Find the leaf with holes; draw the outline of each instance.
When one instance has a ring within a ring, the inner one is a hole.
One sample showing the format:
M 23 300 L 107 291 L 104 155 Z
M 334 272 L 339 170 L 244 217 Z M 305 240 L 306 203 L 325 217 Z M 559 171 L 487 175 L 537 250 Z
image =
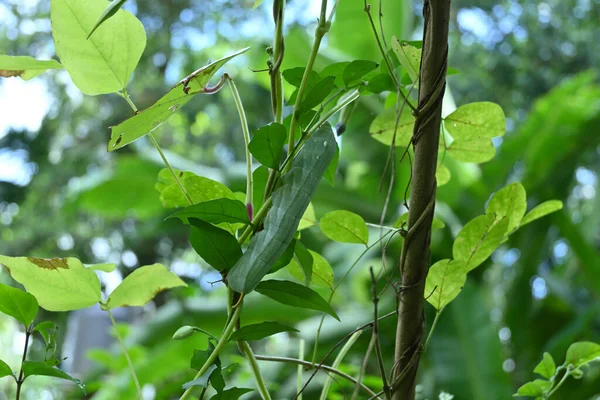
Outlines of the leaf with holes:
M 256 288 L 257 292 L 285 305 L 302 308 L 315 310 L 327 313 L 335 318 L 339 321 L 339 318 L 329 303 L 322 298 L 319 294 L 311 289 L 299 284 L 293 282 L 281 280 L 268 280 L 260 283 Z
M 563 203 L 558 200 L 549 200 L 538 205 L 528 212 L 523 218 L 520 223 L 520 227 L 521 227 L 533 221 L 543 217 L 559 210 L 563 209 Z
M 30 257 L 14 257 L 0 256 L 0 264 L 4 265 L 15 280 L 24 286 L 27 291 L 37 299 L 39 306 L 49 311 L 67 311 L 85 308 L 101 301 L 100 282 L 95 272 L 87 268 L 77 258 L 57 258 L 49 259 Z
M 481 139 L 490 139 L 494 137 L 500 137 L 504 135 L 506 130 L 506 119 L 503 110 L 499 105 L 489 102 L 478 102 L 464 105 L 458 108 L 453 112 L 444 118 L 444 126 L 447 132 L 457 141 L 471 141 Z
M 260 340 L 278 333 L 285 332 L 299 332 L 297 329 L 283 325 L 277 322 L 264 322 L 257 324 L 249 325 L 242 327 L 231 335 L 229 341 L 251 341 Z
M 418 80 L 421 60 L 421 49 L 418 48 L 403 40 L 401 41 L 394 36 L 392 39 L 392 48 L 402 66 L 405 68 L 412 82 L 416 82 Z
M 256 159 L 263 165 L 273 169 L 278 169 L 282 154 L 283 146 L 286 139 L 286 128 L 281 124 L 273 122 L 259 129 L 255 134 L 248 146 L 249 150 Z
M 312 267 L 312 278 L 310 283 L 315 286 L 332 289 L 333 288 L 334 274 L 332 267 L 326 259 L 316 252 L 309 250 L 313 260 Z M 305 276 L 302 269 L 296 260 L 291 260 L 287 268 L 291 275 L 300 281 L 304 281 Z
M 440 311 L 453 300 L 461 291 L 466 281 L 467 271 L 464 262 L 454 260 L 446 259 L 437 262 L 430 267 L 426 280 L 425 291 L 426 299 L 436 310 Z
M 18 56 L 0 55 L 0 77 L 19 77 L 24 80 L 29 80 L 41 74 L 50 69 L 61 69 L 65 68 L 57 60 L 37 60 L 28 56 Z
M 146 34 L 143 26 L 137 18 L 125 10 L 120 10 L 100 27 L 92 38 L 86 40 L 87 36 L 104 10 L 110 4 L 106 1 L 84 0 L 51 0 L 51 13 L 52 31 L 57 55 L 68 72 L 76 86 L 84 93 L 88 95 L 96 95 L 116 92 L 125 88 L 146 46 Z
M 203 92 L 211 77 L 227 62 L 233 58 L 247 51 L 248 47 L 239 51 L 224 57 L 201 68 L 188 76 L 174 86 L 162 97 L 151 106 L 145 109 L 140 111 L 134 116 L 115 126 L 111 127 L 111 137 L 108 146 L 108 151 L 113 151 L 123 147 L 145 135 L 154 131 L 183 106 L 196 94 Z M 102 31 L 100 30 L 89 40 L 93 40 Z M 113 18 L 104 24 L 105 25 L 114 20 Z M 101 29 L 105 29 L 104 25 Z
M 152 265 L 144 266 L 137 269 L 127 276 L 111 294 L 106 302 L 106 307 L 110 309 L 129 306 L 143 306 L 153 299 L 158 293 L 171 288 L 183 286 L 188 286 L 178 276 L 171 272 L 163 265 L 158 263 Z
M 409 145 L 413 133 L 415 118 L 408 107 L 404 107 L 396 126 L 396 108 L 392 107 L 385 110 L 376 117 L 371 124 L 369 130 L 369 135 L 381 143 L 391 147 L 393 142 L 395 146 L 405 147 Z
M 354 213 L 343 210 L 328 212 L 320 219 L 320 227 L 323 233 L 332 240 L 344 243 L 355 243 L 368 245 L 368 230 L 365 222 L 362 217 Z
M 495 193 L 489 202 L 486 209 L 486 214 L 494 214 L 496 222 L 505 217 L 508 218 L 507 235 L 517 228 L 525 213 L 527 207 L 526 198 L 526 192 L 522 184 L 515 182 L 503 188 Z
M 219 272 L 230 270 L 242 256 L 242 251 L 240 245 L 233 235 L 226 231 L 211 224 L 198 219 L 190 219 L 190 234 L 189 239 L 190 243 L 196 252 L 209 264 Z
M 271 269 L 276 260 L 283 254 L 292 240 L 298 228 L 300 220 L 307 208 L 327 167 L 333 158 L 337 147 L 331 126 L 326 124 L 312 134 L 294 160 L 291 170 L 281 176 L 280 185 L 274 191 L 272 197 L 272 205 L 264 221 L 264 229 L 252 236 L 247 250 L 227 276 L 230 287 L 237 292 L 250 293 Z
M 486 214 L 475 218 L 464 226 L 455 239 L 453 246 L 453 258 L 464 262 L 468 272 L 472 270 L 485 261 L 496 249 L 502 242 L 507 231 L 508 223 L 508 218 L 502 218 L 499 222 L 495 222 L 495 216 L 492 214 Z
M 85 394 L 85 388 L 81 381 L 73 377 L 61 370 L 55 367 L 49 365 L 43 362 L 24 361 L 22 369 L 24 374 L 24 380 L 31 376 L 45 376 L 54 377 L 62 379 L 69 380 L 78 385 L 78 386 Z
M 38 303 L 34 296 L 22 290 L 5 285 L 0 283 L 0 313 L 2 313 L 13 317 L 27 327 L 33 322 L 38 310 Z
M 250 225 L 250 222 L 246 206 L 242 201 L 225 198 L 218 199 L 197 203 L 169 216 L 168 218 L 180 218 L 184 223 L 188 223 L 188 219 L 195 218 L 207 222 L 215 224 L 226 222 L 231 223 L 238 223 Z

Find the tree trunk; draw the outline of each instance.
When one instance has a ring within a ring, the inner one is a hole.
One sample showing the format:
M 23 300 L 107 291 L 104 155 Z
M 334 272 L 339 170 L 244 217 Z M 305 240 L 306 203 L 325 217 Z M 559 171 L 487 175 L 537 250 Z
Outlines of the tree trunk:
M 424 287 L 430 261 L 430 248 L 431 226 L 435 204 L 437 159 L 440 133 L 442 100 L 445 89 L 447 65 L 450 0 L 424 0 L 424 25 L 422 54 L 419 83 L 419 98 L 413 135 L 414 161 L 412 167 L 412 182 L 409 206 L 408 229 L 405 237 L 400 264 L 401 274 L 401 286 L 397 287 L 398 293 L 398 320 L 395 349 L 395 363 L 393 368 L 392 391 L 394 400 L 414 400 L 416 379 L 425 327 L 424 312 Z

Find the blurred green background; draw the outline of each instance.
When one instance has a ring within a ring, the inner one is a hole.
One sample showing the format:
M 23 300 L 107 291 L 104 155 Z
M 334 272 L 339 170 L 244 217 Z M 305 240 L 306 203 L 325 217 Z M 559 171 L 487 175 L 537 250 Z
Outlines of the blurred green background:
M 420 368 L 419 398 L 436 398 L 441 390 L 461 399 L 509 399 L 519 385 L 533 378 L 532 370 L 546 350 L 561 364 L 568 345 L 577 340 L 600 341 L 600 203 L 597 193 L 600 159 L 599 0 L 495 1 L 454 0 L 452 6 L 449 65 L 459 71 L 447 81 L 456 105 L 489 100 L 501 105 L 507 116 L 507 136 L 496 141 L 498 156 L 481 166 L 447 161 L 453 178 L 438 190 L 437 215 L 447 224 L 432 237 L 432 262 L 450 257 L 453 238 L 463 224 L 482 212 L 491 194 L 511 181 L 521 181 L 527 190 L 530 207 L 548 199 L 562 199 L 566 208 L 520 230 L 470 276 L 463 293 L 445 310 Z M 224 287 L 210 283 L 220 278 L 188 247 L 186 226 L 164 218 L 171 212 L 162 208 L 154 184 L 162 163 L 146 138 L 114 153 L 106 153 L 110 127 L 132 115 L 128 105 L 116 95 L 89 97 L 81 94 L 62 70 L 25 82 L 15 78 L 0 80 L 0 254 L 11 256 L 76 257 L 87 263 L 117 262 L 118 272 L 99 274 L 108 293 L 135 267 L 162 261 L 191 285 L 186 289 L 161 294 L 150 306 L 120 315 L 147 399 L 173 399 L 193 373 L 188 367 L 192 350 L 207 345 L 202 337 L 176 342 L 169 338 L 180 325 L 193 324 L 218 334 L 225 319 Z M 271 120 L 268 73 L 252 71 L 264 69 L 273 29 L 269 0 L 254 10 L 252 1 L 129 0 L 125 7 L 141 20 L 149 36 L 146 49 L 128 89 L 139 108 L 147 107 L 176 82 L 208 62 L 247 45 L 252 49 L 224 68 L 237 81 L 252 132 Z M 224 182 L 234 190 L 244 191 L 244 148 L 237 114 L 229 91 L 209 96 L 197 96 L 156 134 L 173 166 Z M 361 214 L 367 222 L 378 223 L 386 194 L 377 190 L 389 149 L 368 136 L 368 125 L 384 107 L 384 95 L 362 98 L 342 139 L 342 148 L 335 188 L 323 181 L 313 202 L 318 218 L 329 210 L 344 209 Z M 98 310 L 86 310 L 68 315 L 45 315 L 59 323 L 59 353 L 66 358 L 64 368 L 83 378 L 93 399 L 134 399 L 135 393 L 126 364 L 112 340 L 108 323 Z M 0 54 L 54 57 L 48 0 L 3 0 L 0 4 Z M 360 0 L 342 0 L 315 67 L 318 71 L 331 62 L 358 59 L 381 61 Z M 332 300 L 343 323 L 326 318 L 317 359 L 349 331 L 372 318 L 368 266 L 381 267 L 382 253 L 377 247 L 362 260 Z M 256 353 L 297 357 L 299 336 L 311 351 L 320 315 L 287 307 L 256 294 L 248 297 L 242 323 L 274 319 L 297 326 L 301 335 L 282 334 L 255 345 Z M 283 70 L 306 64 L 320 2 L 289 0 L 286 10 L 286 50 Z M 420 39 L 422 3 L 403 0 L 383 0 L 385 38 Z M 328 258 L 338 280 L 361 252 L 360 246 L 332 243 L 315 227 L 303 232 L 303 242 Z M 600 399 L 600 367 L 597 363 L 580 381 L 569 380 L 553 399 Z M 295 366 L 260 363 L 277 399 L 292 399 L 295 388 Z M 27 399 L 83 398 L 73 384 L 59 385 L 34 377 L 25 384 Z M 0 358 L 17 366 L 23 338 L 14 321 L 0 314 Z M 392 224 L 401 213 L 409 166 L 399 163 L 386 224 Z M 237 386 L 254 387 L 249 370 L 232 345 L 224 359 L 238 363 L 231 375 Z M 357 374 L 370 335 L 363 334 L 341 368 Z M 390 368 L 395 326 L 391 319 L 382 323 L 382 345 Z M 336 379 L 330 398 L 350 398 L 353 387 Z M 388 246 L 385 257 L 389 265 L 398 259 L 401 242 L 397 239 Z M 0 399 L 14 397 L 12 381 L 0 379 Z M 325 377 L 319 374 L 304 398 L 315 398 Z M 377 384 L 377 366 L 371 364 L 365 382 Z M 393 309 L 392 292 L 381 304 L 382 312 Z M 44 353 L 41 343 L 33 343 L 31 357 Z M 10 282 L 6 271 L 0 270 L 0 281 Z

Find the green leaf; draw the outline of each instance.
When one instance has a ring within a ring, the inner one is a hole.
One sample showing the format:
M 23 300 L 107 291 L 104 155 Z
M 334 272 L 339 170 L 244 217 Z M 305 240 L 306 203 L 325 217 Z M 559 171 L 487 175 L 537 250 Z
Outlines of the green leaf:
M 125 88 L 146 46 L 146 34 L 143 26 L 137 18 L 125 10 L 119 10 L 110 20 L 106 21 L 103 25 L 90 40 L 85 40 L 88 34 L 108 4 L 104 1 L 84 0 L 51 0 L 51 11 L 52 31 L 57 55 L 68 72 L 76 86 L 84 93 L 88 95 L 95 95 L 116 92 Z
M 245 394 L 253 391 L 253 389 L 241 388 L 234 387 L 212 396 L 210 400 L 237 400 Z
M 515 182 L 503 188 L 495 193 L 489 202 L 486 210 L 486 214 L 495 214 L 495 222 L 506 217 L 508 220 L 507 235 L 517 228 L 525 213 L 527 207 L 526 198 L 526 192 L 522 184 Z
M 391 146 L 393 141 L 395 146 L 405 147 L 409 145 L 413 133 L 415 118 L 408 107 L 403 107 L 396 129 L 396 110 L 395 106 L 390 108 L 386 109 L 374 119 L 370 126 L 369 131 L 370 135 L 379 142 L 388 146 Z M 394 131 L 396 132 L 394 141 Z
M 313 260 L 312 267 L 312 275 L 311 284 L 317 286 L 331 289 L 333 288 L 334 274 L 332 267 L 326 259 L 318 253 L 311 250 L 309 250 Z M 305 275 L 302 269 L 296 260 L 291 260 L 287 268 L 291 275 L 300 281 L 304 281 Z
M 334 186 L 335 182 L 335 177 L 339 160 L 339 147 L 336 146 L 336 152 L 333 159 L 332 160 L 328 166 L 326 171 L 325 172 L 324 176 L 327 181 L 333 186 Z
M 255 134 L 248 146 L 249 150 L 256 159 L 263 165 L 273 169 L 279 169 L 279 164 L 281 159 L 283 146 L 286 139 L 286 128 L 281 124 L 274 122 L 260 128 Z
M 104 22 L 114 15 L 118 11 L 119 11 L 127 0 L 113 0 L 106 8 L 86 38 L 87 40 L 91 36 L 96 29 Z
M 174 170 L 177 176 L 191 198 L 194 204 L 222 198 L 237 200 L 235 194 L 226 186 L 221 183 L 205 177 L 199 176 L 190 172 L 185 172 Z M 183 207 L 189 206 L 189 203 L 183 194 L 179 186 L 174 179 L 170 171 L 165 168 L 160 171 L 158 175 L 158 181 L 155 186 L 156 190 L 160 193 L 160 199 L 164 207 L 168 208 Z
M 13 317 L 27 327 L 33 322 L 38 310 L 38 303 L 34 296 L 22 290 L 5 285 L 0 283 L 0 313 L 2 313 Z
M 40 306 L 49 311 L 69 311 L 88 307 L 101 301 L 100 282 L 95 272 L 87 268 L 77 258 L 59 258 L 49 259 L 30 257 L 14 257 L 0 256 L 0 263 L 4 265 L 15 280 L 24 286 L 26 290 L 36 298 Z
M 242 250 L 237 240 L 229 232 L 198 219 L 190 219 L 190 234 L 189 239 L 190 243 L 196 252 L 209 264 L 219 272 L 230 270 L 242 256 Z
M 140 267 L 127 276 L 110 295 L 106 303 L 108 309 L 130 306 L 143 306 L 153 299 L 158 293 L 171 288 L 182 286 L 188 286 L 178 276 L 168 270 L 164 265 L 156 263 L 156 264 Z
M 543 217 L 549 214 L 557 211 L 563 209 L 563 203 L 558 200 L 549 200 L 538 205 L 528 212 L 523 218 L 520 223 L 521 227 L 533 221 Z
M 591 342 L 578 342 L 570 345 L 567 351 L 566 358 L 566 363 L 572 365 L 576 368 L 595 360 L 600 360 L 600 344 L 595 343 Z
M 464 262 L 455 260 L 446 259 L 437 262 L 430 267 L 426 280 L 425 291 L 426 300 L 437 310 L 440 311 L 453 300 L 461 292 L 466 281 L 467 274 L 467 270 Z
M 49 69 L 62 69 L 64 68 L 57 60 L 37 60 L 32 57 L 26 56 L 18 56 L 0 55 L 0 77 L 19 77 L 24 80 L 29 80 L 41 74 Z
M 489 139 L 478 140 L 468 141 L 455 141 L 451 143 L 447 150 L 450 155 L 455 159 L 462 162 L 483 163 L 492 159 L 496 155 L 496 150 L 491 140 Z
M 378 64 L 372 61 L 366 60 L 355 60 L 349 63 L 345 68 L 343 72 L 343 80 L 346 86 L 349 86 L 360 81 L 361 78 L 378 67 Z
M 440 163 L 436 171 L 436 177 L 437 185 L 438 187 L 444 185 L 449 182 L 451 177 L 451 173 L 449 169 L 445 165 Z
M 318 222 L 315 214 L 314 207 L 310 202 L 301 218 L 298 228 L 298 230 L 301 230 L 317 225 Z
M 297 329 L 283 325 L 277 322 L 265 322 L 257 324 L 248 325 L 241 328 L 232 334 L 229 340 L 232 341 L 251 341 L 260 340 L 278 333 L 285 332 L 299 332 Z
M 306 248 L 302 242 L 298 241 L 297 240 L 294 252 L 294 260 L 301 268 L 305 283 L 306 286 L 309 286 L 312 278 L 313 268 L 313 257 L 311 253 Z
M 0 378 L 7 376 L 12 376 L 16 381 L 16 377 L 14 373 L 8 364 L 7 364 L 2 360 L 0 360 Z
M 395 91 L 396 89 L 393 81 L 389 74 L 387 73 L 382 73 L 375 76 L 370 79 L 367 84 L 366 89 L 371 92 L 377 94 L 381 93 L 385 91 Z
M 297 240 L 293 239 L 288 246 L 284 252 L 276 261 L 273 265 L 269 272 L 269 273 L 273 273 L 287 266 L 291 261 L 293 259 Z
M 198 378 L 191 381 L 187 382 L 182 385 L 182 390 L 186 390 L 191 387 L 196 386 L 207 388 L 210 377 L 213 372 L 214 371 L 218 368 L 217 365 L 213 364 L 208 368 L 204 374 L 203 374 Z
M 54 377 L 71 381 L 78 385 L 81 390 L 85 393 L 85 388 L 81 381 L 69 375 L 63 371 L 55 367 L 53 367 L 43 362 L 24 361 L 23 366 L 24 380 L 30 376 L 47 376 Z
M 282 175 L 279 186 L 274 190 L 272 197 L 272 205 L 264 221 L 264 229 L 253 235 L 250 241 L 248 249 L 229 273 L 227 279 L 231 288 L 237 292 L 249 293 L 271 269 L 276 260 L 284 253 L 297 231 L 301 218 L 308 206 L 327 167 L 333 158 L 336 147 L 332 129 L 329 124 L 325 124 L 319 129 L 313 133 L 294 160 L 294 167 L 287 173 Z
M 361 216 L 348 211 L 342 210 L 338 210 L 327 213 L 320 219 L 320 228 L 325 235 L 332 240 L 344 243 L 355 243 L 368 245 L 368 229 L 365 222 Z
M 323 102 L 331 92 L 334 87 L 335 77 L 326 77 L 320 81 L 311 89 L 307 92 L 305 96 L 300 105 L 300 114 L 314 108 Z
M 402 66 L 403 66 L 411 78 L 412 82 L 416 82 L 418 80 L 421 60 L 421 49 L 417 48 L 406 41 L 400 41 L 394 36 L 392 39 L 392 48 Z
M 262 165 L 257 168 L 252 173 L 254 184 L 253 201 L 253 205 L 255 210 L 259 210 L 262 206 L 264 199 L 264 193 L 266 184 L 268 180 L 269 174 L 269 169 Z
M 305 71 L 305 67 L 297 67 L 289 69 L 282 72 L 282 75 L 285 80 L 292 85 L 297 88 L 299 88 Z M 313 88 L 321 79 L 319 74 L 312 69 L 307 79 L 307 89 L 309 90 Z
M 556 365 L 552 357 L 548 352 L 544 352 L 542 361 L 535 367 L 534 372 L 538 374 L 547 379 L 552 378 L 556 372 Z
M 194 350 L 193 355 L 190 361 L 190 368 L 200 370 L 209 357 L 215 349 L 214 345 L 209 341 L 208 346 L 206 350 Z
M 280 303 L 295 307 L 315 310 L 327 313 L 335 318 L 339 321 L 339 318 L 331 306 L 317 293 L 311 289 L 299 284 L 293 282 L 281 280 L 269 280 L 261 282 L 256 288 L 256 291 Z
M 529 382 L 523 385 L 519 388 L 517 394 L 513 396 L 521 396 L 532 397 L 543 396 L 551 387 L 551 383 L 546 380 L 536 379 L 535 381 Z
M 504 218 L 495 224 L 495 216 L 492 214 L 486 214 L 475 218 L 464 226 L 455 239 L 453 246 L 453 258 L 464 262 L 468 272 L 474 269 L 488 258 L 502 242 L 509 222 L 508 218 Z
M 233 58 L 247 51 L 248 47 L 237 52 L 224 57 L 201 68 L 182 80 L 173 87 L 150 107 L 140 111 L 134 116 L 111 128 L 111 137 L 108 146 L 108 152 L 121 148 L 147 134 L 157 129 L 165 121 L 188 102 L 194 95 L 202 92 L 212 76 L 227 62 Z M 106 27 L 104 25 L 94 36 L 91 41 Z M 105 25 L 113 21 L 114 17 L 105 24 Z
M 44 321 L 36 324 L 32 332 L 39 332 L 42 337 L 47 345 L 51 345 L 54 342 L 57 329 L 57 327 L 54 322 L 50 321 Z
M 199 219 L 203 221 L 215 224 L 226 222 L 233 223 L 240 223 L 250 225 L 248 211 L 245 204 L 238 200 L 234 200 L 226 198 L 220 198 L 218 199 L 201 202 L 188 207 L 167 217 L 171 218 L 175 217 L 181 219 L 184 223 L 188 223 L 188 219 L 193 218 Z
M 116 266 L 114 263 L 104 263 L 102 264 L 96 264 L 86 265 L 86 267 L 92 270 L 97 271 L 107 272 L 111 272 L 115 270 Z
M 453 112 L 444 118 L 444 126 L 448 133 L 457 141 L 471 141 L 479 139 L 490 139 L 494 137 L 500 137 L 504 135 L 506 130 L 506 119 L 502 108 L 497 104 L 489 102 L 477 102 L 464 105 L 458 108 Z
M 344 87 L 343 75 L 345 68 L 351 63 L 347 61 L 345 62 L 339 62 L 327 65 L 321 72 L 320 75 L 324 77 L 333 76 L 335 79 L 334 84 L 339 87 Z

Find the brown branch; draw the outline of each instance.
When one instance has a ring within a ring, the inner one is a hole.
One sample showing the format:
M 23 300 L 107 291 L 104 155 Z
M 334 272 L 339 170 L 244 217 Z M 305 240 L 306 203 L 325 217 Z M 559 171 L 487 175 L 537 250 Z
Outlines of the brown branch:
M 400 266 L 403 290 L 399 292 L 398 307 L 398 320 L 395 349 L 395 359 L 392 382 L 393 400 L 414 400 L 417 373 L 424 334 L 424 288 L 430 260 L 430 240 L 436 190 L 436 174 L 441 118 L 442 99 L 445 89 L 448 46 L 448 30 L 450 7 L 450 0 L 424 0 L 424 25 L 422 54 L 419 81 L 419 103 L 415 115 L 416 119 L 412 141 L 414 149 L 414 160 L 412 168 L 412 180 L 408 224 L 409 229 L 405 238 Z

